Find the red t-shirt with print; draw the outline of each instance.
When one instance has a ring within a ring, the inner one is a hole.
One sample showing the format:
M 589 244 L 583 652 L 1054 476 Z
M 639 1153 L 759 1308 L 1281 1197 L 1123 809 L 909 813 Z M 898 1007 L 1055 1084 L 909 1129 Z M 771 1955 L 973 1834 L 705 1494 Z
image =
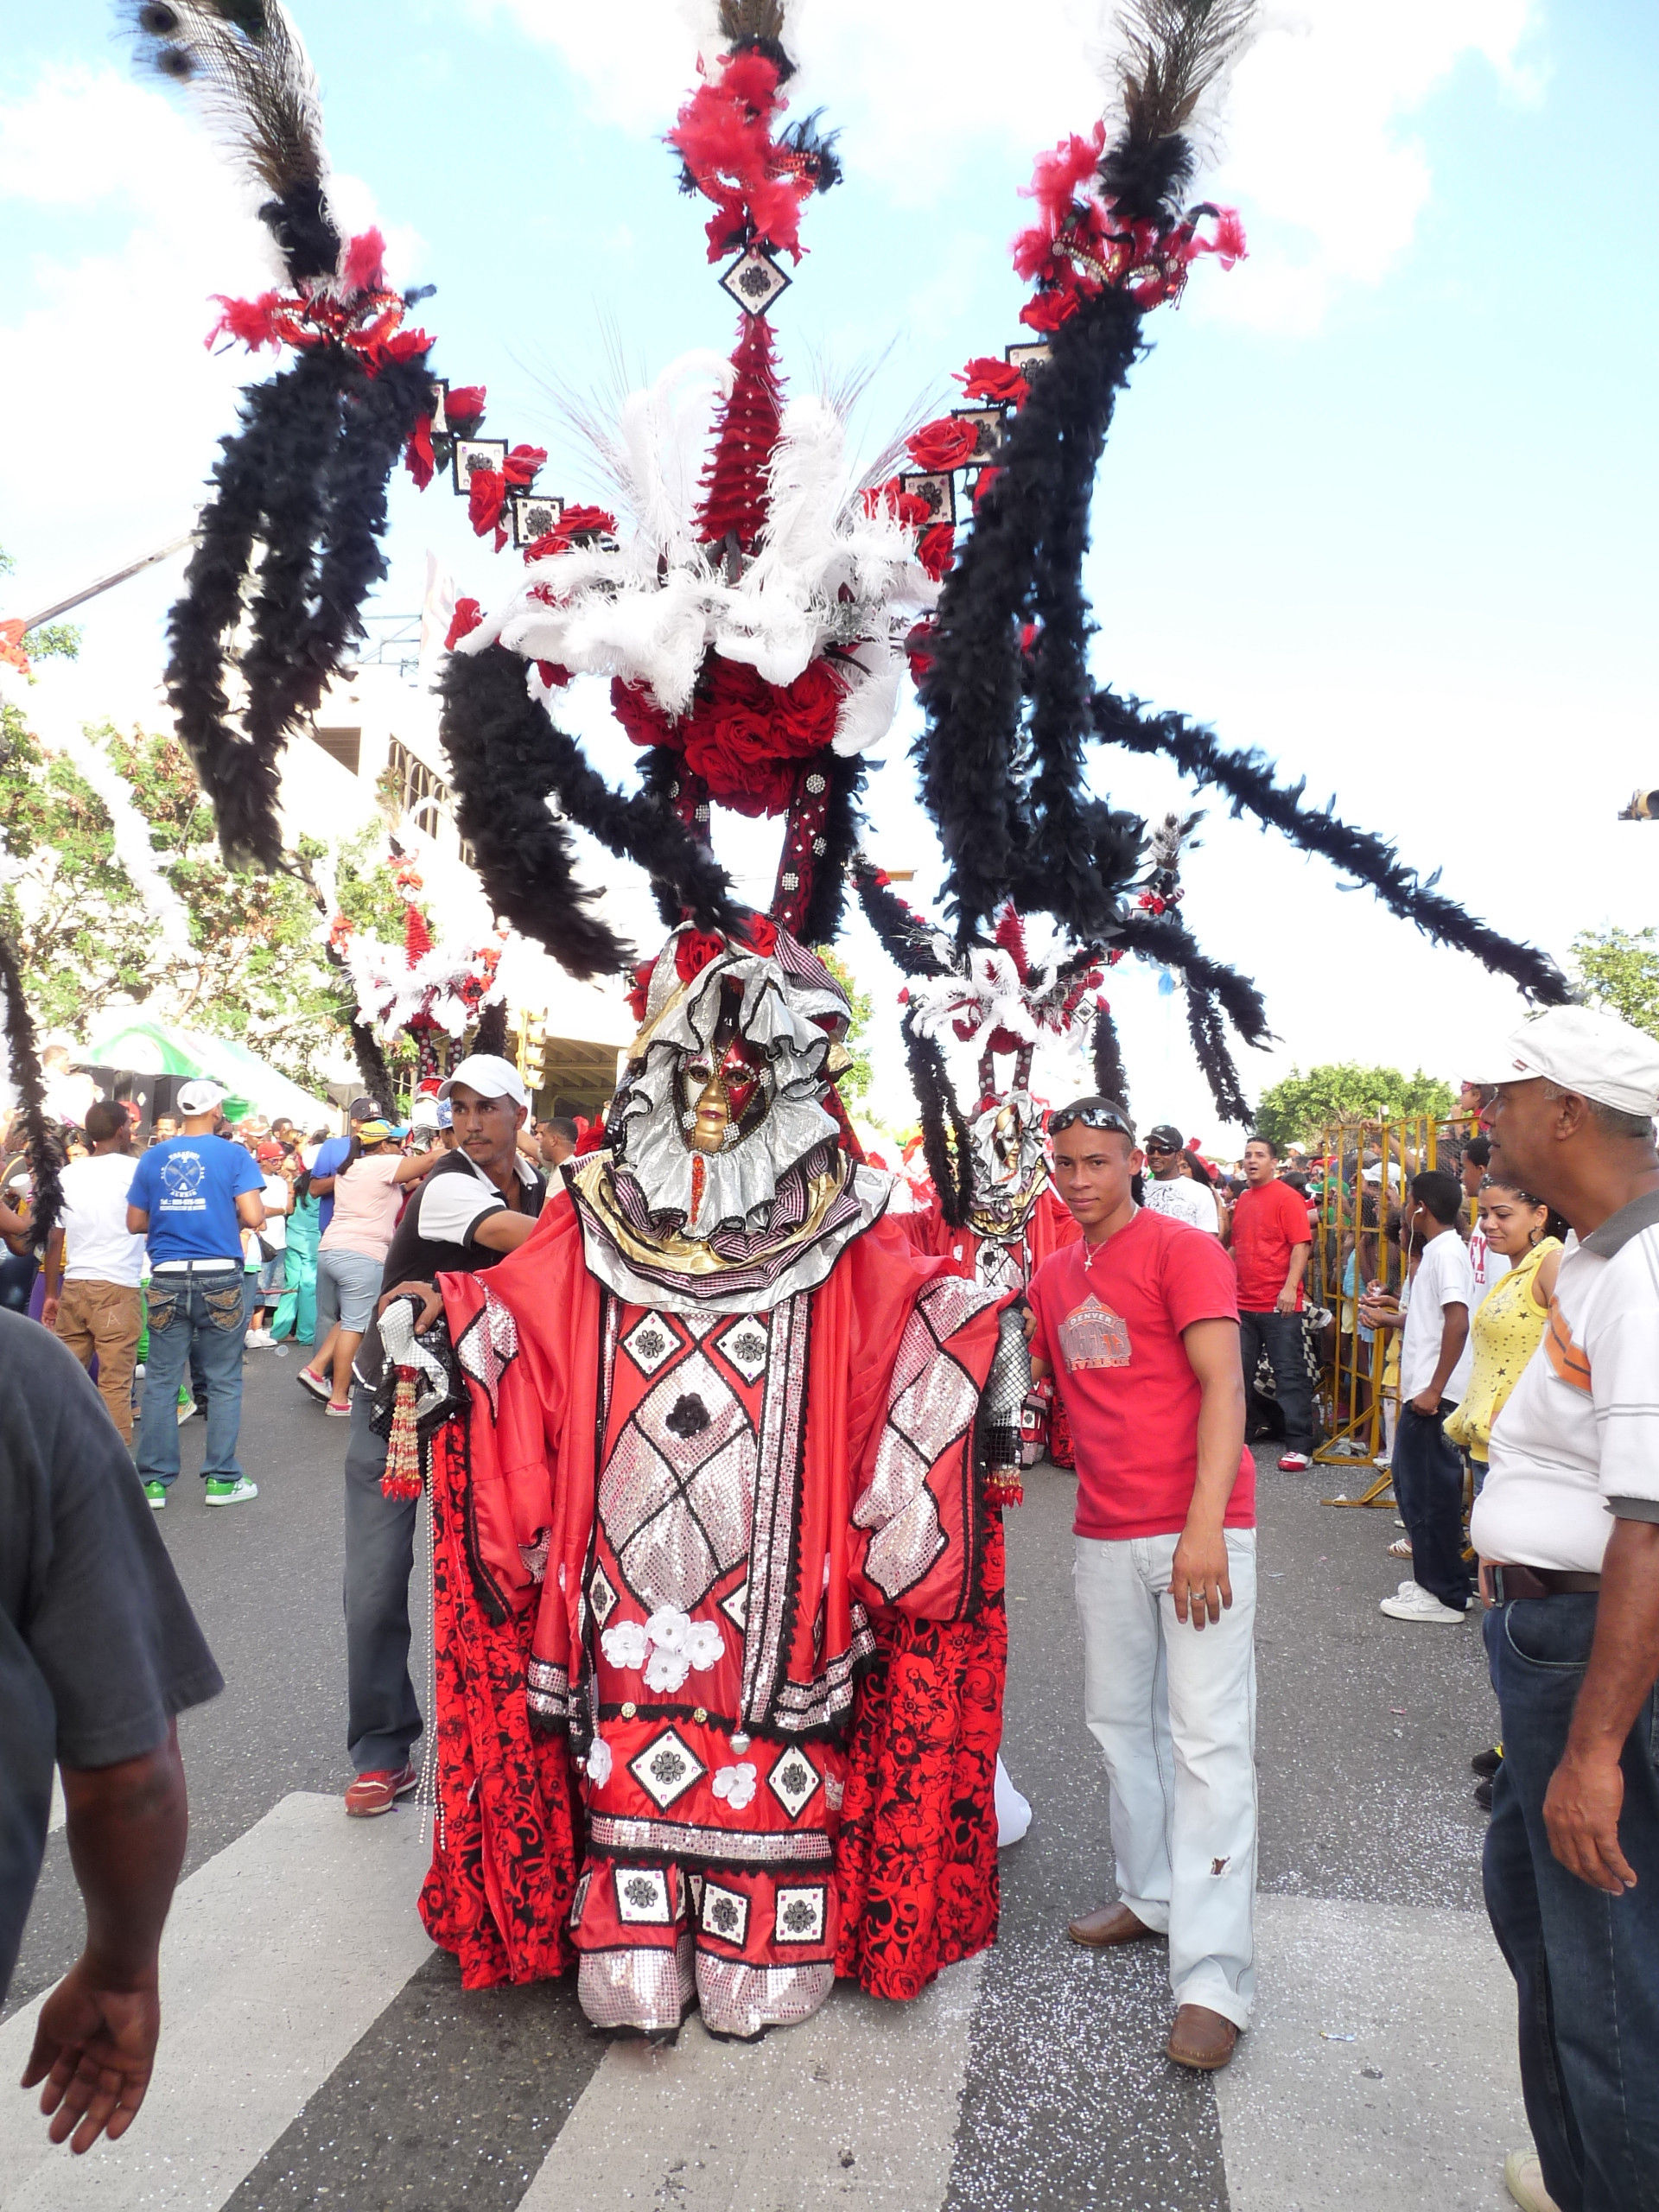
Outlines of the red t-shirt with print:
M 1201 1319 L 1236 1319 L 1238 1306 L 1233 1268 L 1217 1238 L 1184 1222 L 1141 1208 L 1126 1226 L 1092 1250 L 1082 1240 L 1052 1255 L 1035 1271 L 1027 1294 L 1037 1322 L 1030 1349 L 1050 1365 L 1064 1402 L 1074 1443 L 1079 1486 L 1074 1533 L 1089 1538 L 1118 1540 L 1179 1533 L 1185 1523 L 1197 1474 L 1197 1427 L 1202 1392 L 1182 1343 L 1182 1331 Z M 1255 1527 L 1255 1461 L 1245 1450 L 1224 1519 L 1228 1528 Z
M 1312 1243 L 1312 1235 L 1306 1199 L 1277 1177 L 1267 1183 L 1247 1187 L 1234 1203 L 1231 1224 L 1231 1247 L 1236 1269 L 1239 1310 L 1252 1313 L 1272 1313 L 1285 1285 L 1293 1246 Z M 1303 1292 L 1298 1286 L 1297 1311 L 1302 1309 Z

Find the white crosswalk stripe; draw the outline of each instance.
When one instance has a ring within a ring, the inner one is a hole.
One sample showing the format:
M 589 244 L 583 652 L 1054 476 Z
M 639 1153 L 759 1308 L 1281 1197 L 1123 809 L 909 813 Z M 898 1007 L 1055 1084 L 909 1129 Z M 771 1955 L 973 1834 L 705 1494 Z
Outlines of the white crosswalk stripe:
M 673 2206 L 677 2212 L 802 2212 L 832 2205 L 855 2212 L 940 2212 L 949 2182 L 953 2143 L 966 2072 L 971 2024 L 983 1959 L 951 1967 L 914 2004 L 882 2003 L 844 1985 L 811 2021 L 748 2045 L 715 2041 L 691 2020 L 672 2048 L 655 2049 L 637 2041 L 612 2046 L 521 2202 L 521 2212 L 616 2212 L 617 2206 Z
M 1260 1996 L 1255 2023 L 1217 2087 L 1231 2212 L 1393 2212 L 1401 2205 L 1433 2206 L 1436 2212 L 1495 2212 L 1510 2202 L 1502 2177 L 1505 2152 L 1530 2145 L 1517 2076 L 1515 1988 L 1483 1913 L 1274 1896 L 1258 1899 L 1256 1927 Z
M 430 1846 L 417 1821 L 349 1823 L 334 1797 L 291 1795 L 181 1885 L 162 1945 L 163 2030 L 156 2073 L 143 2109 L 126 2139 L 76 2160 L 50 2145 L 34 2095 L 0 2095 L 0 2204 L 6 2212 L 215 2212 L 431 1951 L 413 1906 Z M 0 2081 L 17 2082 L 33 2041 L 38 2000 L 0 2027 Z

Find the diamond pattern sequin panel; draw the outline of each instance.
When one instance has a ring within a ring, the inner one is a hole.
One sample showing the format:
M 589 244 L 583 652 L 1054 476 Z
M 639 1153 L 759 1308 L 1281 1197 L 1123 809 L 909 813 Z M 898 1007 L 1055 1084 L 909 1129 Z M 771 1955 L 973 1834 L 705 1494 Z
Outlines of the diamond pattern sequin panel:
M 757 1465 L 755 1429 L 738 1395 L 701 1348 L 669 1367 L 642 1400 L 614 1445 L 600 1484 L 599 1510 L 607 1539 L 630 1589 L 648 1611 L 666 1605 L 692 1612 L 719 1580 L 747 1556 Z

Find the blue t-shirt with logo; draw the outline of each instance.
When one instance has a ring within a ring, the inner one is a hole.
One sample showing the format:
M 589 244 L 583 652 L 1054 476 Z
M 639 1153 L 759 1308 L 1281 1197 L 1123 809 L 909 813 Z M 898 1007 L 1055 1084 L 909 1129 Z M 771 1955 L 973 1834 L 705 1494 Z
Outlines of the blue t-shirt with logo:
M 213 1135 L 182 1135 L 152 1147 L 139 1159 L 129 1195 L 129 1205 L 149 1213 L 148 1249 L 152 1266 L 179 1260 L 221 1259 L 239 1268 L 244 1256 L 235 1202 L 238 1193 L 263 1191 L 263 1177 L 257 1164 L 244 1146 Z

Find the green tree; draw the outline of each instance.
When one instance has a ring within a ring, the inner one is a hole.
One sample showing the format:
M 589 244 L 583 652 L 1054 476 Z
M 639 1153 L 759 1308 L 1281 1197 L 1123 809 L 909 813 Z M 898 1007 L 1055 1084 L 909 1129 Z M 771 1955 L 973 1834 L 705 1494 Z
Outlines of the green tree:
M 844 1044 L 853 1064 L 836 1085 L 849 1113 L 855 1112 L 868 1096 L 872 1079 L 872 1063 L 866 1039 L 873 1013 L 873 1001 L 869 994 L 861 990 L 849 967 L 839 955 L 827 947 L 817 947 L 817 952 L 845 994 L 851 1009 L 851 1020 Z
M 1659 931 L 1650 927 L 1633 932 L 1614 928 L 1599 931 L 1582 931 L 1573 939 L 1572 951 L 1581 984 L 1594 1003 L 1615 1014 L 1631 1025 L 1659 1037 Z
M 327 951 L 313 869 L 328 849 L 302 837 L 291 866 L 273 875 L 227 871 L 219 855 L 212 817 L 182 748 L 171 738 L 105 728 L 86 732 L 127 781 L 162 871 L 188 912 L 188 951 L 160 942 L 152 914 L 118 859 L 109 809 L 67 760 L 45 753 L 17 709 L 0 707 L 0 815 L 13 872 L 0 891 L 0 922 L 18 946 L 26 986 L 42 1026 L 79 1029 L 114 1004 L 146 1003 L 165 1021 L 245 1041 L 297 1081 L 316 1089 L 346 1040 L 354 1007 L 349 982 Z M 401 932 L 404 911 L 372 828 L 335 852 L 340 903 L 353 919 L 381 934 Z
M 1326 1127 L 1338 1121 L 1425 1115 L 1441 1119 L 1452 1114 L 1456 1101 L 1450 1085 L 1418 1070 L 1408 1077 L 1391 1066 L 1365 1066 L 1352 1062 L 1320 1065 L 1304 1073 L 1297 1070 L 1263 1093 L 1255 1116 L 1256 1129 L 1280 1142 L 1313 1142 Z
M 23 650 L 31 661 L 51 658 L 78 658 L 82 632 L 78 626 L 60 622 L 38 625 L 25 633 L 22 642 Z M 16 565 L 10 557 L 0 548 L 0 576 L 10 574 Z

